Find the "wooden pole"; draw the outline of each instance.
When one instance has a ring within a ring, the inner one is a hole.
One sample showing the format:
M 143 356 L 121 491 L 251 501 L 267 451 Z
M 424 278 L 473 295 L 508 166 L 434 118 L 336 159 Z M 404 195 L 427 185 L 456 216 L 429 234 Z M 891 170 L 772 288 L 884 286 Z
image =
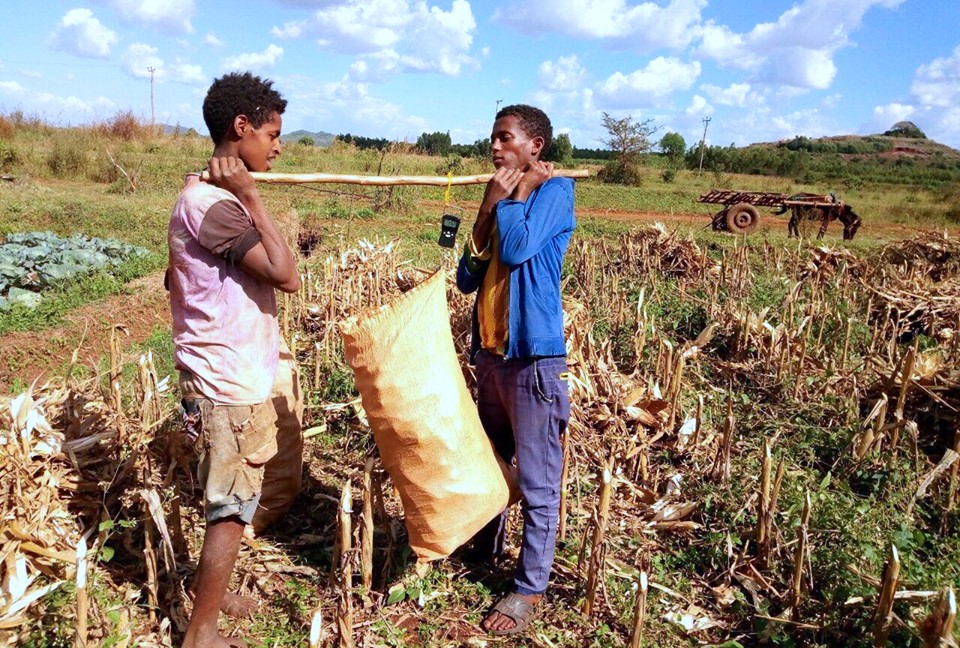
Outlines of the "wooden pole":
M 873 647 L 880 648 L 886 646 L 891 627 L 892 613 L 896 590 L 899 582 L 900 562 L 898 551 L 895 545 L 891 545 L 889 556 L 885 564 L 880 589 L 880 595 L 873 622 Z
M 451 185 L 459 186 L 463 185 L 486 184 L 494 174 L 485 174 L 466 176 L 455 176 L 449 179 L 445 176 L 372 176 L 320 173 L 282 173 L 252 172 L 251 176 L 257 181 L 269 184 L 345 184 L 369 186 L 395 186 L 416 185 L 445 187 Z M 587 178 L 592 175 L 588 169 L 555 169 L 552 177 Z M 208 181 L 210 176 L 207 171 L 202 171 L 201 180 Z

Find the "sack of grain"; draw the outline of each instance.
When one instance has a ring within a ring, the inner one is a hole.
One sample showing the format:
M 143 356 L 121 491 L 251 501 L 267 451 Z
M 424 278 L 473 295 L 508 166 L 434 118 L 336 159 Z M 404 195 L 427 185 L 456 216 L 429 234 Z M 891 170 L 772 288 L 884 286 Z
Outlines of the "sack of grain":
M 469 539 L 507 506 L 510 499 L 509 472 L 499 459 L 483 429 L 459 365 L 451 334 L 444 274 L 439 271 L 391 303 L 348 320 L 341 326 L 346 359 L 355 372 L 355 381 L 383 463 L 399 492 L 403 505 L 410 544 L 421 561 L 445 557 Z

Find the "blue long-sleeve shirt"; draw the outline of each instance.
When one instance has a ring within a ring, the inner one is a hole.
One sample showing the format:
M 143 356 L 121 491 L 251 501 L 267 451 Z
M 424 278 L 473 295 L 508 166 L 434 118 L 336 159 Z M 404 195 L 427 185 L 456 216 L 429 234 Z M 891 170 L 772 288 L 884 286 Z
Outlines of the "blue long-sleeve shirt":
M 574 181 L 568 178 L 551 178 L 531 193 L 525 202 L 505 198 L 496 205 L 495 214 L 499 236 L 499 253 L 501 262 L 509 268 L 508 336 L 505 358 L 526 357 L 561 356 L 566 354 L 563 332 L 563 315 L 560 290 L 560 275 L 564 256 L 575 226 L 574 205 Z M 457 288 L 467 294 L 476 291 L 481 285 L 489 263 L 474 259 L 468 245 L 457 267 Z M 476 302 L 472 322 L 471 362 L 481 347 Z

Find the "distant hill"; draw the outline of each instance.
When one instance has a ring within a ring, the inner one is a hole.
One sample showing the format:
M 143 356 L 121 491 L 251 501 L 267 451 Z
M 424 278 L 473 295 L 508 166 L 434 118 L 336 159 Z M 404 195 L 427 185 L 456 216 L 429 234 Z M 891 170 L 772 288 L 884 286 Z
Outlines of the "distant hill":
M 301 129 L 281 135 L 281 142 L 295 142 L 304 137 L 309 137 L 313 139 L 316 146 L 325 147 L 331 145 L 337 135 L 321 131 L 317 132 L 312 132 Z
M 708 146 L 704 151 L 703 168 L 709 171 L 785 177 L 804 184 L 826 184 L 853 189 L 868 184 L 895 184 L 919 186 L 932 189 L 953 186 L 960 182 L 960 151 L 927 138 L 917 129 L 918 136 L 904 136 L 903 129 L 891 129 L 890 134 L 850 135 L 815 138 L 798 136 L 793 139 L 735 147 Z M 687 168 L 699 169 L 699 148 L 693 145 L 684 157 Z
M 886 159 L 911 158 L 919 159 L 936 158 L 951 160 L 960 159 L 960 151 L 927 138 L 906 137 L 881 134 L 872 135 L 846 135 L 817 138 L 797 137 L 790 140 L 782 140 L 777 142 L 753 144 L 749 146 L 788 148 L 788 150 L 803 151 L 814 154 L 838 154 L 845 159 L 852 157 Z

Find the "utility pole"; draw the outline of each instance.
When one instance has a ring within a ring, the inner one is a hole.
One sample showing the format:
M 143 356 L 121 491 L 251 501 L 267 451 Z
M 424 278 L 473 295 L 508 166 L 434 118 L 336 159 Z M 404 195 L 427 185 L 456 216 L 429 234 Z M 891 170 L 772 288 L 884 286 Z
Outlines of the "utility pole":
M 699 168 L 698 172 L 698 176 L 702 174 L 703 158 L 704 154 L 705 140 L 707 128 L 711 119 L 709 116 L 703 118 L 704 127 L 704 131 L 703 136 L 701 141 L 700 154 Z
M 496 103 L 495 116 L 499 111 L 499 106 L 503 101 L 502 99 L 498 99 L 497 98 Z
M 154 100 L 154 76 L 156 68 L 152 66 L 147 68 L 150 74 L 150 90 L 151 112 L 151 133 L 153 136 L 155 129 L 155 123 Z

